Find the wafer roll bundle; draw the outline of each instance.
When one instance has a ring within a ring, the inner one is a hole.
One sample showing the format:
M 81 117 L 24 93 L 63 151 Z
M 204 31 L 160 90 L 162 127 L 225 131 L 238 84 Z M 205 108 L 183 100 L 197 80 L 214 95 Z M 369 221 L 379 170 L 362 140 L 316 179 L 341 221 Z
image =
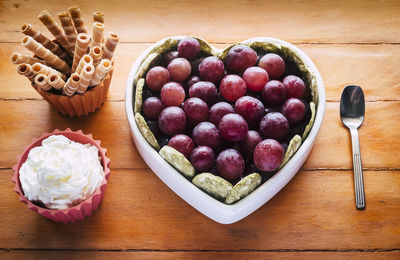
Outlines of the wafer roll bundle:
M 77 34 L 76 33 L 75 28 L 73 24 L 72 19 L 67 11 L 63 11 L 63 12 L 58 13 L 58 16 L 65 33 L 68 43 L 72 52 L 75 48 L 76 38 Z
M 93 60 L 91 56 L 87 54 L 86 54 L 82 56 L 81 60 L 80 60 L 75 72 L 79 74 L 81 74 L 82 68 L 83 70 L 84 65 L 89 64 L 93 64 Z
M 70 72 L 70 68 L 67 63 L 44 47 L 39 43 L 29 36 L 24 36 L 21 43 L 25 47 L 34 53 L 34 54 L 43 59 L 50 65 L 64 73 L 67 74 Z
M 68 10 L 71 16 L 76 30 L 78 34 L 81 33 L 83 33 L 88 34 L 88 30 L 84 23 L 84 21 L 82 17 L 81 10 L 77 7 L 69 7 Z
M 62 90 L 63 94 L 70 96 L 74 95 L 78 88 L 80 83 L 80 75 L 76 73 L 73 73 L 67 81 L 64 86 Z
M 56 73 L 60 75 L 60 77 L 64 80 L 66 79 L 66 75 L 50 67 L 40 63 L 36 63 L 32 65 L 32 67 L 33 71 L 37 74 L 39 74 L 41 73 L 46 75 L 47 76 L 52 73 Z
M 118 35 L 114 33 L 104 34 L 104 14 L 99 12 L 93 12 L 92 28 L 88 29 L 85 25 L 80 9 L 73 6 L 66 11 L 57 12 L 59 20 L 57 24 L 46 9 L 37 16 L 55 38 L 48 38 L 36 30 L 29 24 L 24 24 L 21 29 L 25 35 L 20 43 L 34 54 L 32 55 L 25 55 L 15 51 L 11 56 L 11 62 L 17 65 L 17 72 L 29 79 L 32 87 L 58 112 L 71 117 L 87 115 L 99 109 L 105 101 L 108 93 L 113 72 L 112 68 L 114 62 L 113 55 L 119 40 Z
M 51 89 L 52 87 L 48 84 L 47 80 L 47 76 L 44 74 L 37 74 L 34 79 L 34 83 L 40 88 L 43 90 L 47 91 Z
M 54 72 L 53 72 L 48 75 L 48 84 L 53 87 L 53 88 L 58 90 L 63 88 L 65 84 L 65 82 L 58 73 Z
M 31 65 L 35 63 L 43 63 L 44 61 L 24 55 L 18 52 L 14 52 L 13 54 L 12 52 L 11 59 L 12 63 L 17 64 L 19 64 L 26 63 Z
M 112 32 L 109 32 L 106 37 L 105 43 L 103 47 L 103 54 L 102 59 L 107 59 L 112 60 L 114 53 L 116 47 L 119 41 L 119 37 L 116 33 Z
M 93 12 L 93 22 L 99 22 L 104 24 L 104 13 L 98 12 Z
M 111 62 L 107 59 L 103 59 L 96 68 L 95 71 L 95 72 L 89 84 L 89 86 L 94 86 L 99 84 L 99 83 L 104 77 L 111 68 L 112 66 Z
M 90 44 L 90 36 L 84 33 L 79 33 L 77 37 L 77 39 L 75 47 L 74 57 L 72 67 L 72 72 L 75 72 L 80 60 L 84 54 L 86 54 Z
M 102 56 L 102 48 L 98 46 L 95 46 L 91 48 L 89 53 L 93 60 L 93 65 L 96 66 L 100 63 Z
M 92 36 L 91 47 L 96 46 L 102 46 L 103 42 L 103 36 L 104 28 L 104 24 L 98 22 L 94 22 L 92 28 Z
M 61 49 L 59 45 L 54 43 L 38 31 L 37 30 L 33 28 L 31 24 L 24 24 L 21 29 L 22 33 L 26 35 L 30 36 L 49 50 L 54 54 L 58 56 L 62 59 L 66 61 L 68 61 L 71 59 L 67 53 L 62 49 Z
M 31 65 L 29 64 L 19 64 L 17 67 L 17 71 L 20 75 L 24 75 L 25 76 L 31 81 L 34 79 L 35 73 L 32 69 Z
M 43 23 L 56 39 L 59 44 L 63 47 L 66 52 L 72 56 L 73 52 L 70 47 L 67 39 L 59 25 L 58 25 L 50 14 L 47 10 L 43 10 L 38 16 L 38 19 Z
M 91 65 L 89 62 L 89 64 L 85 64 L 81 72 L 80 77 L 80 84 L 78 88 L 77 92 L 82 94 L 85 93 L 93 76 L 95 71 L 95 68 L 92 63 Z

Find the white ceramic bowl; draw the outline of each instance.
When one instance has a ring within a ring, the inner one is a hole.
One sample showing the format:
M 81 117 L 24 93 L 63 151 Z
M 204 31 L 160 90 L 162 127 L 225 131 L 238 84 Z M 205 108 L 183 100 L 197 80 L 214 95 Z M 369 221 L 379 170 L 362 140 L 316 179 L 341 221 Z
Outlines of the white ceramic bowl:
M 274 41 L 290 47 L 291 49 L 296 51 L 303 61 L 316 76 L 318 91 L 318 103 L 316 112 L 315 121 L 308 135 L 292 158 L 276 173 L 269 179 L 254 191 L 233 205 L 227 205 L 213 198 L 198 188 L 185 178 L 159 155 L 143 137 L 136 124 L 133 111 L 134 95 L 133 81 L 141 62 L 145 59 L 152 48 L 163 40 L 151 46 L 140 55 L 133 65 L 130 72 L 126 88 L 126 112 L 135 145 L 142 157 L 148 165 L 158 176 L 165 184 L 184 200 L 196 209 L 208 217 L 220 223 L 227 224 L 233 223 L 240 220 L 253 212 L 269 200 L 287 184 L 292 179 L 302 166 L 310 152 L 318 132 L 322 123 L 326 102 L 324 85 L 319 72 L 309 57 L 298 48 L 284 41 L 273 38 L 261 37 L 244 41 L 243 43 L 259 40 Z M 184 36 L 177 36 L 172 38 L 180 39 Z M 220 50 L 214 48 L 218 53 Z

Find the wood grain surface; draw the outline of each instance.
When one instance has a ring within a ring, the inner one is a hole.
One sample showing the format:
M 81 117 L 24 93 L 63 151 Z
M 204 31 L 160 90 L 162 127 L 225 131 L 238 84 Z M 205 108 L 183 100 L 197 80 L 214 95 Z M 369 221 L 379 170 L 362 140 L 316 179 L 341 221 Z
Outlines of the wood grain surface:
M 0 4 L 0 196 L 2 200 L 0 207 L 0 259 L 7 259 L 158 259 L 325 259 L 400 259 L 400 33 L 400 1 L 272 1 L 254 0 L 232 1 L 96 1 L 2 0 Z M 130 68 L 137 57 L 154 42 L 171 35 L 198 35 L 222 49 L 235 42 L 258 36 L 276 37 L 296 44 L 313 60 L 321 73 L 325 85 L 327 100 L 324 120 L 310 156 L 293 180 L 267 203 L 245 219 L 231 225 L 221 225 L 207 218 L 177 196 L 150 170 L 137 151 L 132 140 L 125 112 L 125 89 Z M 117 31 L 122 38 L 115 55 L 115 68 L 107 100 L 100 110 L 84 118 L 68 118 L 60 115 L 32 88 L 27 80 L 16 73 L 15 65 L 10 63 L 10 54 L 15 51 L 30 54 L 19 43 L 23 35 L 19 30 L 24 23 L 30 23 L 49 36 L 48 32 L 36 17 L 45 8 L 56 18 L 56 13 L 77 4 L 82 10 L 86 22 L 91 20 L 91 13 L 98 10 L 105 13 L 105 31 Z M 106 147 L 111 161 L 111 175 L 104 198 L 98 211 L 82 222 L 64 225 L 54 223 L 27 209 L 13 191 L 12 167 L 25 146 L 43 133 L 68 127 L 90 133 Z M 366 118 L 359 130 L 367 206 L 364 211 L 355 210 L 350 135 L 339 118 L 339 101 L 342 89 L 349 84 L 357 84 L 363 87 L 366 100 Z

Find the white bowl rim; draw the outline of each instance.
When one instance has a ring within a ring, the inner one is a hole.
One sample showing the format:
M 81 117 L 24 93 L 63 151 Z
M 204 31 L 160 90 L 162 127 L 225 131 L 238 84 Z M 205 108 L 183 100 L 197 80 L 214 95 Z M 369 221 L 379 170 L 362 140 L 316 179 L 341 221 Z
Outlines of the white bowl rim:
M 321 76 L 315 65 L 309 57 L 299 48 L 285 41 L 270 37 L 256 37 L 240 42 L 245 43 L 255 41 L 273 41 L 290 48 L 296 51 L 303 61 L 315 75 L 318 88 L 318 104 L 316 108 L 316 114 L 314 123 L 308 135 L 302 142 L 301 146 L 288 162 L 276 173 L 269 179 L 254 191 L 233 205 L 227 205 L 215 199 L 199 189 L 183 176 L 160 156 L 156 150 L 145 140 L 138 128 L 134 117 L 133 106 L 134 101 L 133 82 L 136 73 L 139 68 L 141 63 L 148 55 L 152 48 L 168 39 L 173 38 L 179 40 L 188 36 L 172 36 L 163 39 L 151 45 L 136 59 L 130 71 L 126 87 L 125 100 L 126 115 L 130 126 L 132 137 L 137 148 L 142 157 L 148 165 L 161 180 L 179 196 L 193 207 L 208 217 L 219 223 L 226 224 L 237 222 L 252 213 L 264 204 L 279 192 L 297 173 L 307 158 L 310 152 L 323 120 L 326 101 L 324 84 Z M 210 44 L 216 52 L 222 51 Z

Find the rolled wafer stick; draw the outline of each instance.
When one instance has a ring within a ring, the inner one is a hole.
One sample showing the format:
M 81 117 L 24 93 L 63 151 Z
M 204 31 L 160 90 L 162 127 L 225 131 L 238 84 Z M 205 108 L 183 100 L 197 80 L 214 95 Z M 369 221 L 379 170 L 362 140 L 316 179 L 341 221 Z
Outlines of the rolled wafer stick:
M 35 29 L 33 28 L 31 24 L 24 24 L 21 29 L 22 33 L 26 35 L 30 36 L 49 50 L 54 54 L 58 56 L 62 59 L 68 62 L 72 61 L 71 60 L 71 57 L 57 44 L 48 39 L 48 38 Z
M 71 50 L 71 52 L 74 52 L 76 40 L 76 35 L 77 37 L 76 31 L 69 13 L 67 11 L 63 11 L 57 14 L 61 23 L 61 25 L 64 30 L 64 32 Z
M 54 88 L 58 90 L 63 88 L 65 84 L 65 82 L 60 76 L 58 73 L 53 72 L 48 75 L 48 84 L 52 86 Z
M 77 36 L 77 40 L 76 42 L 74 55 L 72 67 L 72 72 L 76 72 L 75 71 L 83 55 L 87 53 L 88 48 L 90 44 L 90 36 L 87 34 L 83 33 L 79 33 Z
M 56 39 L 57 41 L 64 49 L 71 57 L 73 53 L 73 52 L 70 47 L 68 41 L 61 28 L 55 21 L 48 11 L 44 10 L 38 15 L 38 19 L 43 23 Z
M 25 76 L 31 81 L 33 81 L 35 75 L 36 75 L 32 68 L 30 64 L 19 64 L 17 67 L 17 71 L 20 75 L 24 75 Z
M 76 30 L 78 34 L 81 33 L 83 33 L 88 34 L 88 30 L 84 23 L 84 20 L 83 20 L 80 8 L 79 8 L 75 6 L 68 8 L 68 10 L 71 16 Z
M 25 47 L 34 53 L 34 54 L 43 59 L 50 65 L 62 72 L 66 74 L 70 73 L 70 68 L 67 63 L 54 54 L 32 38 L 32 37 L 28 36 L 24 36 L 21 42 L 24 47 Z
M 53 88 L 49 85 L 47 81 L 47 75 L 43 74 L 37 74 L 34 79 L 34 83 L 40 88 L 43 90 L 47 91 Z
M 98 12 L 93 12 L 93 22 L 99 22 L 104 24 L 104 13 Z
M 80 84 L 78 88 L 77 92 L 82 94 L 85 93 L 93 76 L 95 71 L 95 66 L 94 68 L 93 64 L 85 64 L 80 75 Z
M 119 40 L 119 36 L 115 33 L 113 32 L 109 32 L 106 37 L 105 43 L 103 46 L 103 54 L 102 59 L 107 59 L 112 60 L 112 58 L 114 54 L 115 49 L 118 44 Z
M 95 72 L 89 84 L 89 86 L 94 86 L 99 84 L 99 83 L 104 77 L 107 73 L 112 67 L 111 61 L 107 59 L 103 59 L 96 68 L 95 71 Z
M 92 36 L 91 47 L 96 46 L 102 46 L 103 42 L 103 36 L 104 28 L 104 24 L 98 22 L 94 22 L 92 28 Z
M 81 60 L 80 60 L 75 72 L 81 75 L 81 72 L 84 66 L 84 65 L 89 64 L 93 64 L 93 60 L 91 56 L 87 54 L 86 54 L 82 56 Z
M 45 74 L 47 76 L 51 74 L 52 73 L 58 73 L 63 80 L 67 79 L 66 78 L 66 75 L 50 67 L 43 64 L 37 63 L 36 63 L 32 65 L 32 67 L 33 71 L 37 74 Z
M 80 75 L 76 73 L 73 73 L 69 78 L 65 84 L 62 90 L 63 94 L 67 95 L 68 96 L 73 96 L 77 89 L 78 89 L 80 80 Z
M 98 46 L 95 46 L 91 48 L 89 53 L 93 60 L 93 65 L 96 66 L 100 63 L 102 56 L 102 48 Z
M 14 52 L 13 54 L 12 52 L 11 59 L 12 63 L 17 64 L 26 63 L 31 65 L 35 63 L 45 63 L 43 62 L 45 61 L 34 58 L 30 57 L 31 56 L 24 55 L 18 52 Z

